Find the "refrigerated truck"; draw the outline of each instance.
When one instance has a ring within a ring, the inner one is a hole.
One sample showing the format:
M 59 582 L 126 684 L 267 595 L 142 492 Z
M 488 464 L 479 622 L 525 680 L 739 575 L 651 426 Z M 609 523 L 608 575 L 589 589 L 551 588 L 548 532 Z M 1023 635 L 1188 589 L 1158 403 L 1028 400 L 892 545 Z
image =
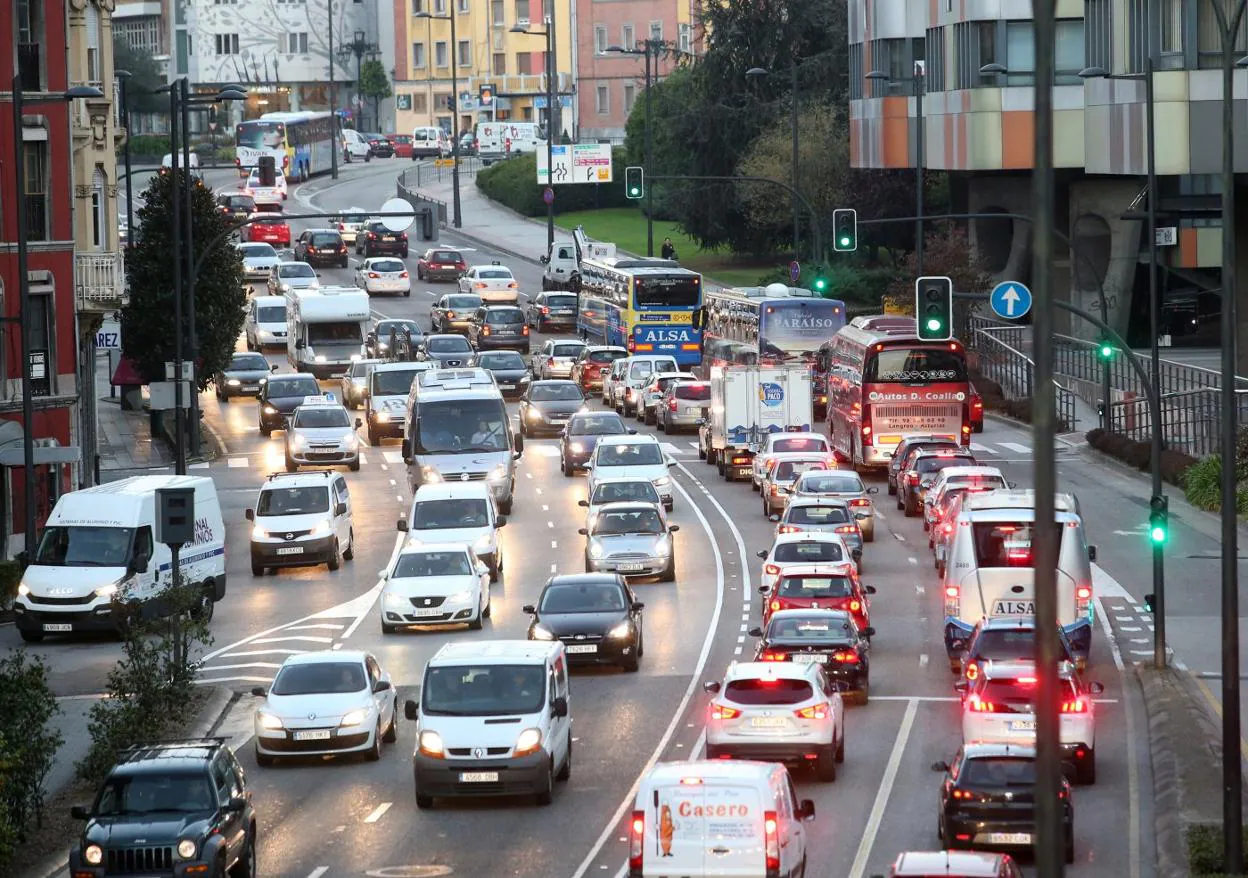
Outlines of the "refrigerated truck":
M 813 396 L 810 368 L 804 364 L 770 366 L 734 365 L 712 368 L 710 375 L 711 396 L 709 409 L 699 434 L 700 451 L 708 462 L 717 465 L 726 479 L 750 478 L 753 456 L 759 451 L 767 435 L 782 432 L 810 432 L 813 420 Z
M 355 287 L 330 287 L 316 289 L 293 289 L 286 294 L 288 331 L 287 336 L 288 361 L 296 372 L 313 373 L 319 380 L 343 375 L 354 361 L 363 358 L 370 311 L 368 294 Z

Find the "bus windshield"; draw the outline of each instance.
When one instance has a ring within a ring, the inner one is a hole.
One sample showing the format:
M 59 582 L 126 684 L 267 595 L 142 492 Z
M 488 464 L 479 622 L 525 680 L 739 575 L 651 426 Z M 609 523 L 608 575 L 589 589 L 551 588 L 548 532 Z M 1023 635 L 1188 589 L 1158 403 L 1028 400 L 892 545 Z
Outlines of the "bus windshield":
M 285 128 L 283 123 L 254 120 L 239 124 L 236 129 L 236 146 L 248 147 L 255 149 L 277 149 L 285 147 Z
M 634 308 L 692 308 L 701 304 L 702 292 L 701 283 L 697 277 L 639 277 L 634 280 Z
M 943 382 L 964 382 L 968 381 L 964 353 L 960 350 L 952 350 L 945 346 L 933 347 L 892 347 L 876 352 L 868 358 L 863 378 L 863 383 L 890 383 L 921 384 Z
M 769 302 L 760 305 L 761 323 L 760 352 L 763 357 L 798 359 L 813 358 L 819 347 L 845 326 L 845 310 L 842 303 L 836 300 L 816 299 L 791 301 Z

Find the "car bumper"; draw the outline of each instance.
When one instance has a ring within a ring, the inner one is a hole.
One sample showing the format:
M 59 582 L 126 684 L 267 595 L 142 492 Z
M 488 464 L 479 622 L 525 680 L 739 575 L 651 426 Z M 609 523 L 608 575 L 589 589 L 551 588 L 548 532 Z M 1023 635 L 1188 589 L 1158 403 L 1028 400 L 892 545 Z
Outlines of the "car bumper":
M 575 325 L 578 316 L 574 313 L 568 314 L 552 314 L 544 315 L 537 320 L 539 326 L 546 326 L 569 327 Z M 566 285 L 567 281 L 559 281 L 559 283 Z
M 826 738 L 817 738 L 813 736 L 804 736 L 800 739 L 791 741 L 755 741 L 732 735 L 707 735 L 707 747 L 714 747 L 721 757 L 753 760 L 767 762 L 791 762 L 806 761 L 812 756 L 818 754 L 819 749 L 828 747 L 833 743 L 830 724 Z
M 401 242 L 366 242 L 361 245 L 374 254 L 384 254 L 401 255 L 407 252 L 408 248 L 408 244 Z
M 246 396 L 258 397 L 260 393 L 262 385 L 258 384 L 232 386 L 228 385 L 221 387 L 222 394 L 227 397 Z
M 346 362 L 314 363 L 303 365 L 299 370 L 309 372 L 319 380 L 326 380 L 340 377 L 350 369 L 351 365 L 350 361 Z
M 634 655 L 636 650 L 635 639 L 619 640 L 604 638 L 592 644 L 566 637 L 562 639 L 564 643 L 566 660 L 572 665 L 611 665 L 618 664 Z M 592 646 L 593 651 L 587 651 Z
M 480 611 L 476 602 L 449 604 L 429 609 L 439 611 L 425 616 L 418 612 L 418 608 L 409 603 L 405 607 L 382 605 L 382 619 L 387 625 L 408 626 L 441 625 L 468 622 L 476 618 Z
M 666 422 L 669 426 L 693 428 L 699 426 L 699 421 L 702 419 L 700 414 L 673 412 L 669 412 L 665 416 Z
M 354 451 L 336 450 L 320 450 L 311 449 L 297 452 L 290 452 L 290 459 L 300 465 L 331 464 L 345 465 L 357 463 L 359 459 L 358 449 Z
M 619 560 L 609 558 L 599 559 L 590 559 L 589 564 L 591 572 L 598 572 L 617 573 L 625 576 L 636 577 L 656 576 L 667 570 L 671 562 L 671 557 L 657 557 L 652 558 Z
M 949 847 L 959 846 L 1008 850 L 1032 850 L 1036 829 L 1034 817 L 1012 817 L 1006 814 L 998 816 L 970 815 L 955 811 L 945 811 L 945 843 Z M 990 840 L 993 834 L 1025 834 L 1032 837 L 1026 843 L 1005 843 Z M 1063 820 L 1063 827 L 1066 832 L 1071 832 L 1073 819 L 1068 815 Z M 970 836 L 965 839 L 958 839 L 959 835 Z
M 493 290 L 495 291 L 486 290 L 476 292 L 485 304 L 517 304 L 519 295 L 516 290 L 505 291 Z
M 479 350 L 515 350 L 527 352 L 530 348 L 530 342 L 528 336 L 478 336 L 475 347 Z
M 315 756 L 344 754 L 365 751 L 371 746 L 374 730 L 354 727 L 348 730 L 330 729 L 331 737 L 327 740 L 299 741 L 294 740 L 294 731 L 261 730 L 255 737 L 258 750 L 263 754 L 273 756 Z
M 270 269 L 266 268 L 261 269 L 251 269 L 245 271 L 245 278 L 250 281 L 254 281 L 258 280 L 263 281 L 267 281 L 271 273 Z
M 526 428 L 530 433 L 539 434 L 557 435 L 563 431 L 569 420 L 558 421 L 540 420 L 528 420 L 526 424 Z
M 423 270 L 423 276 L 426 280 L 435 281 L 457 281 L 461 273 L 459 269 L 448 270 L 444 269 L 431 269 L 427 268 Z
M 467 336 L 472 325 L 470 320 L 453 320 L 447 321 L 445 320 L 440 323 L 440 331 L 444 333 L 453 333 Z
M 255 334 L 257 342 L 263 346 L 281 346 L 285 347 L 287 343 L 287 338 L 285 333 L 280 333 L 264 330 L 257 330 Z
M 303 261 L 310 265 L 335 265 L 339 264 L 348 258 L 346 252 L 341 253 L 311 254 L 305 254 Z
M 374 436 L 401 438 L 403 435 L 403 421 L 390 418 L 382 420 L 374 416 L 369 418 L 369 428 Z
M 178 860 L 171 867 L 163 869 L 130 869 L 110 871 L 105 864 L 95 866 L 87 864 L 79 848 L 70 852 L 69 858 L 68 875 L 85 878 L 103 878 L 107 875 L 124 874 L 142 875 L 146 878 L 198 878 L 205 875 L 210 875 L 213 864 L 205 861 L 197 860 Z M 147 845 L 135 847 L 135 851 L 144 851 L 148 849 Z M 171 844 L 152 846 L 158 848 L 173 847 Z M 107 862 L 109 848 L 105 847 L 105 863 Z M 112 849 L 124 855 L 123 851 L 127 849 Z
M 259 418 L 259 425 L 261 429 L 280 430 L 286 429 L 290 414 L 284 414 L 280 412 L 273 414 L 266 414 L 261 406 Z
M 572 365 L 561 365 L 557 363 L 554 365 L 544 365 L 540 368 L 545 374 L 552 378 L 562 378 L 566 379 L 571 377 L 572 369 Z
M 95 605 L 75 605 L 72 609 L 60 610 L 51 610 L 42 607 L 36 608 L 24 598 L 18 598 L 13 607 L 15 627 L 20 631 L 47 634 L 69 634 L 83 632 L 116 631 L 119 626 L 119 619 L 111 602 L 100 598 Z
M 366 291 L 370 294 L 408 294 L 411 290 L 410 284 L 397 283 L 377 284 L 373 284 L 367 287 Z
M 304 566 L 323 563 L 333 554 L 334 536 L 330 536 L 286 541 L 250 542 L 250 553 L 252 562 L 268 567 Z
M 517 758 L 483 759 L 433 759 L 417 753 L 413 758 L 413 770 L 417 794 L 446 798 L 531 794 L 544 790 L 548 781 L 550 755 L 542 750 L 535 753 Z M 497 780 L 483 781 L 464 781 L 464 774 L 497 774 Z

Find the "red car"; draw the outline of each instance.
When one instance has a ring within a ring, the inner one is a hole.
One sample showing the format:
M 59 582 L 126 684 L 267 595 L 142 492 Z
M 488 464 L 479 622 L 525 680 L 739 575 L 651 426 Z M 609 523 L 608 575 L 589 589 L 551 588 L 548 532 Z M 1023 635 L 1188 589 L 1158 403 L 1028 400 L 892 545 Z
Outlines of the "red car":
M 412 145 L 413 139 L 411 135 L 397 134 L 389 134 L 385 137 L 392 143 L 395 157 L 404 158 L 411 158 L 412 152 Z
M 628 352 L 625 348 L 616 346 L 589 346 L 582 351 L 572 368 L 571 379 L 577 383 L 583 391 L 601 391 L 605 375 L 614 361 L 628 356 Z
M 969 397 L 970 411 L 970 425 L 974 433 L 982 433 L 984 428 L 984 411 L 983 398 L 971 384 Z
M 247 235 L 246 240 L 250 242 L 262 242 L 289 248 L 291 243 L 291 231 L 288 223 L 280 214 L 261 213 L 252 215 L 253 222 L 247 228 Z
M 789 565 L 783 568 L 774 588 L 760 585 L 759 592 L 764 596 L 763 625 L 767 625 L 773 612 L 784 609 L 831 609 L 849 611 L 860 631 L 869 626 L 869 595 L 875 593 L 875 588 L 861 584 L 853 563 L 846 563 Z
M 422 280 L 439 281 L 456 281 L 467 269 L 467 264 L 462 253 L 452 249 L 440 248 L 428 249 L 417 261 L 417 277 Z

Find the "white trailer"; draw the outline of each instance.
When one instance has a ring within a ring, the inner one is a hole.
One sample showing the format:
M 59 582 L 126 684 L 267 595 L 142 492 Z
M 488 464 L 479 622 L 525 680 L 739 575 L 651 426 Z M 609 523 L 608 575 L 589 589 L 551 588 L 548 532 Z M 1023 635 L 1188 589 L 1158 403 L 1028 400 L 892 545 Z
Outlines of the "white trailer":
M 293 289 L 286 294 L 288 331 L 287 336 L 288 361 L 295 371 L 311 373 L 321 380 L 343 374 L 352 362 L 365 356 L 364 344 L 370 312 L 369 294 L 355 287 L 331 287 L 315 289 Z
M 767 435 L 782 432 L 809 432 L 813 427 L 813 400 L 810 368 L 803 364 L 775 366 L 729 366 L 712 368 L 710 374 L 711 395 L 709 415 L 700 429 L 699 444 L 707 462 L 717 465 L 726 479 L 750 478 L 754 455 L 759 451 Z

